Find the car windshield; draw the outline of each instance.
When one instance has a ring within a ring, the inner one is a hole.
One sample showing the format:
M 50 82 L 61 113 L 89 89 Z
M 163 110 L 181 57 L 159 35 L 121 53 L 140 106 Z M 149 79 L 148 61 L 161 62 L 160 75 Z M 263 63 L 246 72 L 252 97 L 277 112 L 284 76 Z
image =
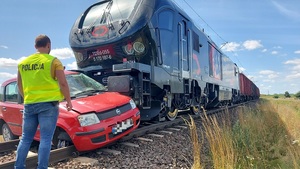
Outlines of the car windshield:
M 78 97 L 84 95 L 92 95 L 98 93 L 98 92 L 107 91 L 107 88 L 103 85 L 99 83 L 91 78 L 81 73 L 77 74 L 70 74 L 66 75 L 66 77 L 70 90 L 70 96 L 73 97 Z

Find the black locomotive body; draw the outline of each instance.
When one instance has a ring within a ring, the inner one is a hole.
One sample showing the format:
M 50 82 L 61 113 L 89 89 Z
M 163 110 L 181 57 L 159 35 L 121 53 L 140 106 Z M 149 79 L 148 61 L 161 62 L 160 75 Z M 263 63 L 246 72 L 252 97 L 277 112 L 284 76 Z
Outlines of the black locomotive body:
M 201 111 L 201 107 L 215 107 L 220 105 L 236 103 L 240 100 L 239 69 L 228 57 L 224 55 L 214 42 L 201 30 L 195 25 L 189 16 L 170 0 L 121 0 L 104 0 L 92 5 L 77 19 L 70 32 L 70 45 L 75 55 L 79 70 L 107 86 L 109 91 L 116 91 L 131 96 L 140 109 L 142 120 L 151 120 L 155 118 L 162 120 L 166 117 L 170 120 L 175 119 L 179 110 L 189 109 L 196 114 Z

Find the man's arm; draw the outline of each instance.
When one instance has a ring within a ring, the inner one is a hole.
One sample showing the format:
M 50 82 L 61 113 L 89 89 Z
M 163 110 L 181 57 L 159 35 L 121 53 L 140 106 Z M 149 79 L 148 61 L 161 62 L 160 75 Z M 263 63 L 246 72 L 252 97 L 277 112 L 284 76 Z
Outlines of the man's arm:
M 18 88 L 20 95 L 24 98 L 23 88 L 22 84 L 22 80 L 19 70 L 18 71 L 17 78 L 17 82 Z
M 67 100 L 67 105 L 66 105 L 69 112 L 72 108 L 72 104 L 71 101 L 69 88 L 64 72 L 64 70 L 57 70 L 55 71 L 56 77 L 57 78 L 60 88 L 60 89 L 65 98 L 66 102 Z

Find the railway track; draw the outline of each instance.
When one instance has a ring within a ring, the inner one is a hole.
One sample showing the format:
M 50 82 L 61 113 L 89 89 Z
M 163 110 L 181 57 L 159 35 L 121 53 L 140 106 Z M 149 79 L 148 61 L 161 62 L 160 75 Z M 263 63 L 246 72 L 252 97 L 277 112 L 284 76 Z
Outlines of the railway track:
M 131 140 L 131 139 L 140 137 L 145 135 L 176 126 L 184 124 L 184 120 L 182 119 L 189 119 L 189 115 L 182 113 L 178 118 L 172 121 L 161 122 L 157 123 L 142 123 L 139 128 L 134 131 L 126 136 L 114 143 L 117 144 Z M 87 152 L 78 152 L 74 146 L 70 146 L 62 148 L 53 150 L 52 150 L 50 154 L 49 164 L 53 164 L 62 161 L 67 160 L 71 158 L 74 158 L 80 155 L 85 155 L 83 154 Z M 17 146 L 19 142 L 19 140 L 12 140 L 14 141 L 4 142 L 0 143 L 0 157 L 7 152 L 15 151 Z M 34 155 L 27 158 L 26 162 L 26 166 L 29 168 L 33 168 L 37 166 L 37 154 L 34 154 Z M 215 110 L 211 110 L 207 111 L 207 115 L 215 114 L 219 112 L 222 112 L 226 109 L 232 109 L 240 105 L 235 105 L 233 106 L 221 108 Z M 15 160 L 10 160 L 12 161 L 5 162 L 0 164 L 0 168 L 3 169 L 10 169 L 14 167 Z M 191 115 L 195 120 L 200 118 L 200 116 L 198 115 Z

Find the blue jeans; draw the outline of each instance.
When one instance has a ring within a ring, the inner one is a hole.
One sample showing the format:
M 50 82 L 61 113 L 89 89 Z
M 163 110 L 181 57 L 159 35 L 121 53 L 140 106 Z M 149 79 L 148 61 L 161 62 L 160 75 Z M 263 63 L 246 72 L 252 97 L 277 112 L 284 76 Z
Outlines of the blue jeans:
M 40 143 L 38 151 L 38 169 L 48 169 L 48 163 L 50 154 L 53 135 L 55 130 L 59 112 L 58 109 L 58 105 L 51 102 L 45 102 L 43 103 L 28 104 L 24 105 L 23 123 L 22 130 L 22 137 L 18 145 L 16 158 L 15 169 L 25 169 L 25 161 L 32 142 L 38 126 L 39 124 L 40 136 Z

